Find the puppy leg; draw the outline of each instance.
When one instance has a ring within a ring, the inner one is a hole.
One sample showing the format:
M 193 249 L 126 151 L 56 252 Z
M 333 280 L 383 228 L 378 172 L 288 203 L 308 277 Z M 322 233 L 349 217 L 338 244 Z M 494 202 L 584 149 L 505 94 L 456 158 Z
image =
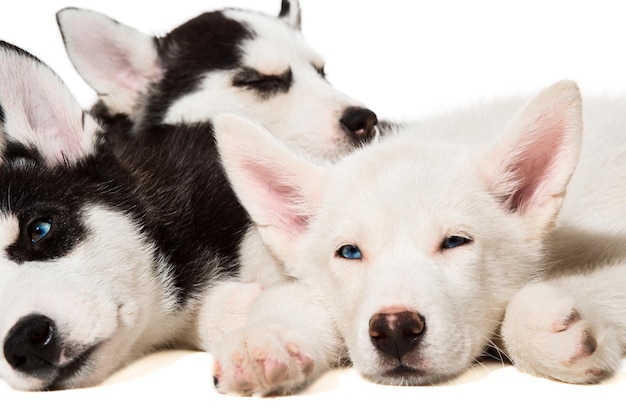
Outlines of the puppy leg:
M 194 326 L 195 338 L 190 342 L 193 346 L 212 353 L 221 341 L 225 334 L 241 327 L 246 324 L 250 310 L 254 302 L 263 291 L 263 286 L 257 282 L 241 282 L 233 280 L 224 280 L 208 289 L 206 295 L 202 300 Z
M 337 362 L 341 344 L 328 311 L 311 292 L 310 288 L 300 283 L 285 283 L 268 288 L 258 297 L 251 310 L 248 323 L 242 328 L 226 335 L 215 353 L 215 377 L 218 390 L 223 393 L 234 393 L 248 395 L 289 394 L 311 382 Z
M 590 293 L 589 287 L 593 288 L 594 281 L 591 277 L 580 277 L 564 278 L 545 282 L 529 284 L 514 297 L 507 308 L 506 314 L 502 327 L 502 337 L 507 351 L 516 367 L 524 372 L 572 383 L 595 383 L 613 374 L 619 368 L 622 352 L 624 327 L 612 320 L 616 308 L 621 306 L 606 306 L 603 311 L 602 301 L 598 297 L 598 293 Z M 617 289 L 607 288 L 605 303 L 610 303 L 611 294 Z

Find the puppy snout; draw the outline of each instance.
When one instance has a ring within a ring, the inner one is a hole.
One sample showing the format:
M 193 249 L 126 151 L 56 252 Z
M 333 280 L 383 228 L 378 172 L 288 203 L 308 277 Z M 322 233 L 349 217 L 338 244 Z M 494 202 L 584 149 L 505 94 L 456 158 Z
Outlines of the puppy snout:
M 375 135 L 375 126 L 377 125 L 378 121 L 376 114 L 368 109 L 360 107 L 349 107 L 344 112 L 340 120 L 340 122 L 343 127 L 352 137 L 358 144 L 366 143 L 372 140 Z
M 44 376 L 47 371 L 54 369 L 54 365 L 59 361 L 60 351 L 57 330 L 54 322 L 46 316 L 38 314 L 31 314 L 20 319 L 11 329 L 8 333 L 4 341 L 4 354 L 7 361 L 15 370 L 24 373 L 37 376 Z
M 400 359 L 405 355 L 413 350 L 418 344 L 425 330 L 425 320 L 421 315 L 413 311 L 399 311 L 397 312 L 383 312 L 376 314 L 370 319 L 369 326 L 370 339 L 374 346 L 380 351 L 395 358 Z

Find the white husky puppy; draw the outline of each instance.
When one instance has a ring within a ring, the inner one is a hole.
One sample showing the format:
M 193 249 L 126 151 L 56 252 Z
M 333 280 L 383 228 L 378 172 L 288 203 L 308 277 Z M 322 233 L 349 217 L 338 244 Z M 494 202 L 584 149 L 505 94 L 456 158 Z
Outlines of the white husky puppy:
M 290 151 L 266 131 L 235 116 L 221 116 L 214 125 L 225 172 L 268 247 L 297 281 L 269 289 L 256 301 L 246 327 L 229 335 L 217 352 L 215 371 L 220 391 L 247 393 L 286 393 L 298 389 L 338 362 L 346 352 L 357 370 L 372 381 L 390 384 L 417 385 L 444 381 L 466 371 L 497 336 L 509 301 L 518 293 L 505 319 L 503 332 L 508 353 L 520 369 L 568 381 L 593 382 L 615 371 L 626 335 L 623 316 L 626 311 L 626 283 L 617 271 L 605 275 L 604 266 L 624 256 L 624 222 L 622 214 L 626 179 L 620 164 L 626 157 L 625 131 L 617 116 L 626 111 L 626 102 L 590 101 L 585 111 L 583 158 L 576 172 L 583 134 L 582 101 L 574 82 L 559 82 L 517 109 L 514 101 L 501 108 L 484 106 L 450 120 L 433 120 L 391 133 L 387 140 L 365 147 L 330 167 L 314 163 Z M 545 279 L 594 268 L 601 270 L 590 278 Z M 595 292 L 611 294 L 610 307 L 599 294 L 585 298 Z

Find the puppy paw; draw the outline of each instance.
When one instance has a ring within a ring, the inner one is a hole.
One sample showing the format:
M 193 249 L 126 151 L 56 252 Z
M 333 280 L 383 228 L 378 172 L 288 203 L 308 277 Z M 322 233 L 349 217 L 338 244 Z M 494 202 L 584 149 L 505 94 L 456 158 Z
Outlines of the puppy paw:
M 590 323 L 583 319 L 576 308 L 572 307 L 569 311 L 559 317 L 555 317 L 550 328 L 545 335 L 545 350 L 553 355 L 555 361 L 561 365 L 563 373 L 560 379 L 573 382 L 592 383 L 607 376 L 611 372 L 604 366 L 601 352 L 598 352 L 599 345 L 595 335 L 596 331 Z
M 226 335 L 221 345 L 215 352 L 214 378 L 218 391 L 222 393 L 234 393 L 242 395 L 275 395 L 291 393 L 304 385 L 312 374 L 315 367 L 315 360 L 303 350 L 304 343 L 293 332 L 287 331 L 278 326 L 259 326 L 245 328 L 239 331 Z
M 619 342 L 606 327 L 607 323 L 593 321 L 582 315 L 572 299 L 553 288 L 537 284 L 533 284 L 516 295 L 508 307 L 501 331 L 506 349 L 516 367 L 522 371 L 571 383 L 596 383 L 613 374 L 620 364 L 621 348 Z

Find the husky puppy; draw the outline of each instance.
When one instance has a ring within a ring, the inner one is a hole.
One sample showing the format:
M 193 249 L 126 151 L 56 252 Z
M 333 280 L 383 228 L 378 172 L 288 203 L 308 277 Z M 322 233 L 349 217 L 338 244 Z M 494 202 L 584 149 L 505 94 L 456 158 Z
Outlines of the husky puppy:
M 278 17 L 237 9 L 226 9 L 203 14 L 181 25 L 162 37 L 154 37 L 122 24 L 96 12 L 72 8 L 59 11 L 57 18 L 69 57 L 78 72 L 98 94 L 100 100 L 94 110 L 107 121 L 124 116 L 130 118 L 135 131 L 142 131 L 156 125 L 204 122 L 223 112 L 240 114 L 258 122 L 282 140 L 310 154 L 326 158 L 334 158 L 372 139 L 377 121 L 374 113 L 332 87 L 325 79 L 323 59 L 305 40 L 300 30 L 301 12 L 298 0 L 283 0 Z
M 497 335 L 510 300 L 515 296 L 503 324 L 504 343 L 513 362 L 522 370 L 572 382 L 595 382 L 616 370 L 626 341 L 626 282 L 622 265 L 613 265 L 626 255 L 625 224 L 622 214 L 626 184 L 621 162 L 626 158 L 625 132 L 621 117 L 626 111 L 626 101 L 590 100 L 585 105 L 585 140 L 579 165 L 583 127 L 581 99 L 576 83 L 565 81 L 554 85 L 517 109 L 511 102 L 496 117 L 484 108 L 413 128 L 398 128 L 384 140 L 359 150 L 331 166 L 312 162 L 290 151 L 267 131 L 232 115 L 221 116 L 215 124 L 219 150 L 229 179 L 267 246 L 298 281 L 268 289 L 254 302 L 247 325 L 227 335 L 216 353 L 215 373 L 220 391 L 248 394 L 292 393 L 338 362 L 346 352 L 357 370 L 368 379 L 385 384 L 411 385 L 432 384 L 455 377 L 470 367 Z
M 221 171 L 211 125 L 163 126 L 151 130 L 149 135 L 136 135 L 128 146 L 101 128 L 91 115 L 83 111 L 61 81 L 47 66 L 26 52 L 6 43 L 0 43 L 0 297 L 0 339 L 3 349 L 0 358 L 0 377 L 19 390 L 43 390 L 82 387 L 96 384 L 120 366 L 156 348 L 173 344 L 205 349 L 210 338 L 219 336 L 221 329 L 239 325 L 248 309 L 248 302 L 260 292 L 260 284 L 246 284 L 235 280 L 239 266 L 238 249 L 250 222 Z

